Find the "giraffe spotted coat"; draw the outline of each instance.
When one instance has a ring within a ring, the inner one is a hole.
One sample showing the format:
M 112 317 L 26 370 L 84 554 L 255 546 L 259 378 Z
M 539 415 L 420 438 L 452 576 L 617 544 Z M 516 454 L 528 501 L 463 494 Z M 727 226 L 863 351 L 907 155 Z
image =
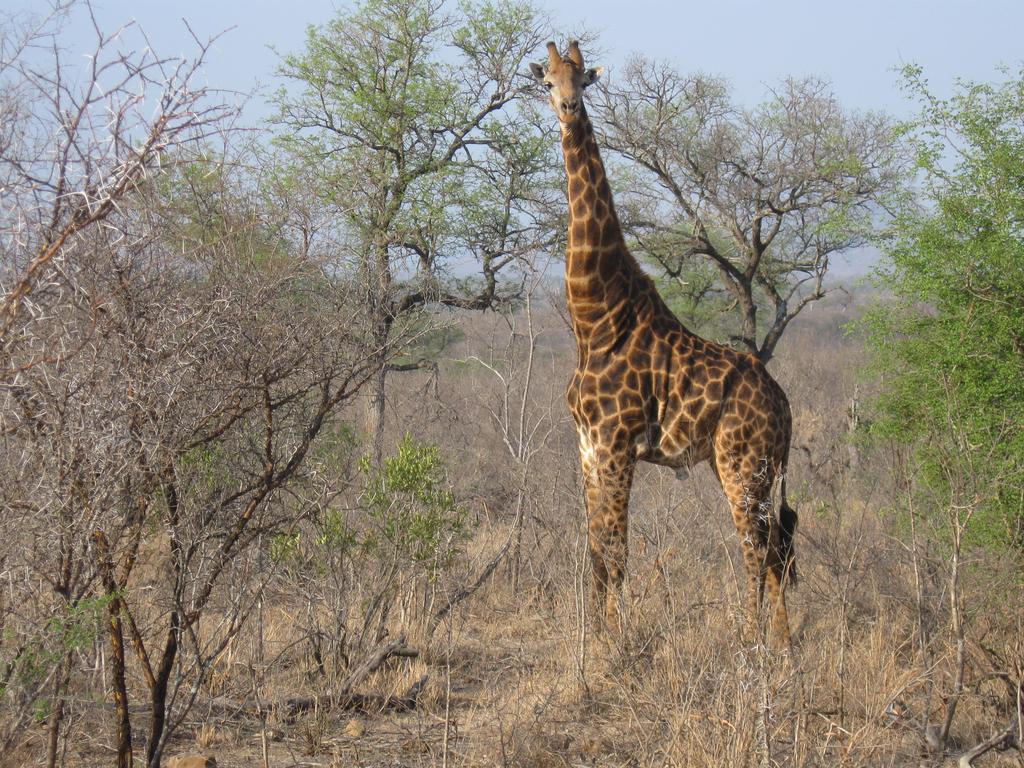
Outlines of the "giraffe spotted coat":
M 791 436 L 791 413 L 785 394 L 760 361 L 752 356 L 706 340 L 687 330 L 666 305 L 648 276 L 642 271 L 625 244 L 592 125 L 583 103 L 583 89 L 597 80 L 601 70 L 585 68 L 578 44 L 573 42 L 564 58 L 550 42 L 547 66 L 533 65 L 534 76 L 547 90 L 561 128 L 570 211 L 565 277 L 568 305 L 578 349 L 578 364 L 566 396 L 576 424 L 585 483 L 595 602 L 611 626 L 619 625 L 621 589 L 628 555 L 628 504 L 636 461 L 646 461 L 684 471 L 695 463 L 708 460 L 730 505 L 748 573 L 748 628 L 754 628 L 765 588 L 772 608 L 772 634 L 778 644 L 789 643 L 784 586 L 795 579 L 792 544 L 797 518 L 785 499 L 785 472 Z M 778 521 L 773 514 L 772 489 L 777 478 L 782 480 Z

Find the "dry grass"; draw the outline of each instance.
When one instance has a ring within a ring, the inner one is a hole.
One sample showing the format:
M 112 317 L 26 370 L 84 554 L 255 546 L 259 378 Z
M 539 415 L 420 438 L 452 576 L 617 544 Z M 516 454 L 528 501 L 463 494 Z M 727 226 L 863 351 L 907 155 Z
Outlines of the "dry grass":
M 934 558 L 922 607 L 908 544 L 885 521 L 894 497 L 884 455 L 865 455 L 856 471 L 847 466 L 846 407 L 853 394 L 861 351 L 836 332 L 836 308 L 791 333 L 774 368 L 794 404 L 796 447 L 790 472 L 791 494 L 802 516 L 797 545 L 802 581 L 789 597 L 794 631 L 793 652 L 780 655 L 740 644 L 739 551 L 722 496 L 707 468 L 696 468 L 686 483 L 654 467 L 640 471 L 633 500 L 627 624 L 621 638 L 590 632 L 584 611 L 588 573 L 573 433 L 559 404 L 572 361 L 572 344 L 556 318 L 547 316 L 534 402 L 561 422 L 531 473 L 519 592 L 513 593 L 508 563 L 430 635 L 425 631 L 424 610 L 393 614 L 387 629 L 421 651 L 419 658 L 394 660 L 370 677 L 360 689 L 384 695 L 401 694 L 427 675 L 416 709 L 401 713 L 313 709 L 292 722 L 276 716 L 226 718 L 197 708 L 174 744 L 216 755 L 220 767 L 262 765 L 279 766 L 883 766 L 940 765 L 926 748 L 925 726 L 939 720 L 952 669 L 941 574 Z M 408 431 L 444 445 L 460 495 L 477 516 L 475 532 L 451 580 L 440 583 L 438 598 L 471 579 L 509 535 L 514 488 L 509 458 L 501 453 L 486 410 L 493 383 L 478 367 L 456 362 L 443 367 L 439 399 L 424 407 L 422 379 L 395 380 L 393 433 Z M 308 603 L 282 588 L 268 596 L 262 622 L 250 624 L 216 661 L 203 695 L 252 695 L 272 701 L 325 689 L 302 635 Z M 984 646 L 1011 654 L 1022 612 L 1009 583 L 997 587 L 982 573 L 966 588 L 971 612 L 970 681 L 952 731 L 962 745 L 977 744 L 1005 722 L 1007 701 L 985 675 Z M 453 358 L 493 343 L 503 326 L 474 319 Z M 1020 753 L 988 754 L 978 766 L 1021 766 Z M 67 763 L 92 764 L 99 752 L 86 747 Z M 927 625 L 930 641 L 921 644 L 922 625 Z

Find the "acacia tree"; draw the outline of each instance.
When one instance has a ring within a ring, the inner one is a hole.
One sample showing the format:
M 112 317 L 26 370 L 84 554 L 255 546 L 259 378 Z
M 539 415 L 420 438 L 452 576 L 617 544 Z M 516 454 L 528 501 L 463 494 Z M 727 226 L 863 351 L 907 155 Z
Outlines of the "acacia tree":
M 8 367 L 12 347 L 38 315 L 32 294 L 61 290 L 62 262 L 80 245 L 77 236 L 101 225 L 115 213 L 117 207 L 159 165 L 161 154 L 219 135 L 230 110 L 194 81 L 212 41 L 197 41 L 197 54 L 189 58 L 161 58 L 146 47 L 127 53 L 117 48 L 135 31 L 130 25 L 109 34 L 101 31 L 91 17 L 97 35 L 84 72 L 66 59 L 57 41 L 64 19 L 73 9 L 73 3 L 59 3 L 46 16 L 11 19 L 0 36 L 0 154 L 0 184 L 6 200 L 0 223 L 4 235 L 0 267 L 0 352 L 3 356 L 2 380 L 10 381 L 18 372 Z M 31 53 L 50 48 L 52 59 L 38 63 Z
M 48 701 L 48 764 L 55 764 L 73 653 L 79 649 L 94 608 L 95 573 L 88 538 L 99 510 L 121 500 L 112 483 L 120 474 L 122 453 L 89 430 L 102 429 L 104 412 L 92 412 L 98 423 L 90 424 L 78 406 L 95 379 L 110 371 L 90 353 L 102 346 L 103 297 L 90 289 L 96 244 L 106 238 L 127 250 L 132 244 L 120 241 L 119 210 L 153 177 L 163 154 L 220 136 L 229 111 L 194 80 L 210 43 L 197 40 L 194 57 L 171 59 L 155 55 L 132 25 L 107 34 L 96 26 L 89 7 L 60 2 L 43 15 L 6 18 L 0 36 L 0 186 L 5 200 L 0 222 L 0 430 L 5 460 L 0 482 L 5 529 L 0 559 L 12 574 L 35 573 L 42 587 L 4 605 L 0 688 L 10 706 L 0 733 L 0 750 L 6 751 L 22 731 L 28 714 L 40 699 Z M 65 55 L 59 40 L 65 21 L 74 13 L 89 14 L 96 34 L 85 65 Z M 90 479 L 110 474 L 102 492 Z
M 3 324 L 0 390 L 0 566 L 9 585 L 0 606 L 0 750 L 9 757 L 22 739 L 33 740 L 32 717 L 48 720 L 48 764 L 57 764 L 61 741 L 71 745 L 69 712 L 84 705 L 67 695 L 73 689 L 112 696 L 118 765 L 134 764 L 132 731 L 145 730 L 145 764 L 158 767 L 164 746 L 203 688 L 212 659 L 241 628 L 267 575 L 258 568 L 259 541 L 326 505 L 342 477 L 324 470 L 316 449 L 322 434 L 336 427 L 339 412 L 375 371 L 363 305 L 341 267 L 345 249 L 319 211 L 252 176 L 250 157 L 239 158 L 227 111 L 192 81 L 203 56 L 182 61 L 154 57 L 143 35 L 101 33 L 83 73 L 65 63 L 59 42 L 61 13 L 20 33 L 13 50 L 4 44 L 0 104 L 12 121 L 3 123 L 0 163 L 5 199 L 0 280 Z M 106 679 L 98 680 L 73 662 L 103 642 L 110 648 Z M 149 703 L 140 714 L 129 705 L 139 694 Z M 236 161 L 219 161 L 212 145 Z M 18 56 L 34 49 L 31 65 Z
M 341 219 L 374 323 L 376 348 L 381 351 L 373 388 L 370 425 L 377 457 L 381 456 L 387 373 L 391 370 L 383 355 L 397 329 L 417 320 L 417 313 L 430 305 L 483 310 L 503 300 L 499 276 L 549 238 L 551 229 L 537 224 L 536 190 L 556 189 L 547 178 L 556 164 L 537 161 L 551 152 L 518 110 L 517 99 L 530 85 L 521 75 L 528 55 L 541 41 L 538 14 L 528 3 L 467 2 L 452 12 L 440 0 L 368 0 L 319 28 L 310 28 L 305 51 L 284 57 L 280 73 L 297 87 L 278 93 L 282 145 L 304 164 L 312 164 L 319 193 L 330 202 Z M 471 258 L 479 267 L 478 280 L 454 279 L 451 269 L 457 260 Z
M 132 765 L 132 733 L 143 719 L 146 736 L 145 764 L 158 767 L 163 747 L 202 689 L 211 662 L 245 622 L 267 577 L 256 557 L 260 541 L 325 507 L 344 478 L 323 470 L 315 448 L 322 433 L 332 431 L 338 413 L 372 374 L 368 327 L 352 286 L 308 254 L 290 248 L 280 210 L 262 216 L 257 202 L 237 197 L 245 187 L 237 177 L 212 187 L 210 162 L 202 159 L 172 173 L 192 178 L 166 186 L 160 178 L 144 197 L 127 200 L 66 267 L 78 294 L 88 294 L 99 309 L 95 316 L 61 296 L 41 305 L 62 323 L 52 338 L 33 337 L 43 348 L 64 343 L 79 350 L 59 363 L 61 375 L 42 362 L 23 370 L 4 401 L 3 452 L 10 459 L 0 482 L 0 503 L 16 514 L 16 524 L 2 551 L 7 567 L 17 574 L 33 574 L 58 589 L 71 573 L 70 609 L 55 606 L 49 614 L 64 618 L 85 600 L 107 609 L 119 764 Z M 3 645 L 5 661 L 16 675 L 35 665 L 54 624 L 45 613 L 35 619 L 22 607 L 8 625 L 19 642 Z M 130 715 L 130 701 L 141 687 L 149 705 L 142 716 Z
M 736 313 L 732 342 L 763 360 L 770 360 L 787 326 L 805 307 L 826 295 L 826 277 L 833 256 L 866 244 L 881 202 L 899 190 L 901 153 L 890 121 L 880 114 L 858 114 L 842 110 L 824 82 L 815 79 L 785 80 L 761 105 L 748 110 L 734 104 L 725 81 L 704 75 L 682 75 L 670 66 L 633 57 L 620 80 L 605 81 L 594 106 L 603 143 L 625 160 L 631 181 L 621 196 L 624 222 L 640 255 L 658 265 L 694 303 L 710 296 L 725 300 L 724 310 Z M 762 305 L 770 311 L 767 320 L 758 316 Z

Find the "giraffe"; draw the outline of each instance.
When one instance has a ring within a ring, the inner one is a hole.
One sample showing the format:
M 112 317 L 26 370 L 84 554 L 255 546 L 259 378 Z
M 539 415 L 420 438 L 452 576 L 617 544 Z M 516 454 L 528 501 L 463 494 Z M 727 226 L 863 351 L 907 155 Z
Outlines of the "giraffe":
M 703 339 L 688 330 L 672 313 L 625 244 L 591 122 L 583 102 L 583 90 L 597 80 L 603 70 L 585 67 L 579 44 L 573 40 L 563 58 L 554 42 L 549 42 L 547 65 L 531 64 L 532 75 L 546 90 L 560 125 L 570 209 L 565 278 L 568 307 L 578 350 L 578 363 L 566 395 L 576 425 L 585 489 L 594 606 L 614 632 L 621 628 L 621 595 L 628 553 L 628 505 L 636 464 L 643 461 L 674 468 L 682 476 L 693 464 L 708 461 L 728 501 L 742 547 L 747 576 L 746 637 L 752 639 L 767 586 L 773 646 L 789 646 L 789 629 L 783 588 L 795 580 L 793 540 L 798 516 L 785 500 L 785 474 L 791 435 L 791 413 L 784 391 L 756 357 Z M 771 493 L 779 478 L 781 502 L 777 521 L 772 513 Z

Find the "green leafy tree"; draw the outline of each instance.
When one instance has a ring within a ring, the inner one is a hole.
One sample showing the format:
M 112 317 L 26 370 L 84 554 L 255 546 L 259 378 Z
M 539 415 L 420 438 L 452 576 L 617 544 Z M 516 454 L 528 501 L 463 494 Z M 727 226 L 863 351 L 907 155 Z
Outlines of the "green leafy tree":
M 449 480 L 445 458 L 439 446 L 419 442 L 407 433 L 399 442 L 393 455 L 386 456 L 379 466 L 366 455 L 358 462 L 364 483 L 355 512 L 330 507 L 317 518 L 311 534 L 304 539 L 298 529 L 278 534 L 271 542 L 270 555 L 276 561 L 301 563 L 303 556 L 310 557 L 319 570 L 330 566 L 329 555 L 336 554 L 351 557 L 380 559 L 403 570 L 421 571 L 432 577 L 452 564 L 471 532 L 465 511 L 458 502 Z
M 321 674 L 348 670 L 353 653 L 363 654 L 389 634 L 396 636 L 421 629 L 431 632 L 438 616 L 437 602 L 450 607 L 451 595 L 458 594 L 464 572 L 458 567 L 465 544 L 472 533 L 473 523 L 453 489 L 442 449 L 406 435 L 380 463 L 365 455 L 358 462 L 361 479 L 356 497 L 340 497 L 309 521 L 272 538 L 268 553 L 281 568 L 280 575 L 289 590 L 311 601 L 302 630 Z M 346 440 L 340 452 L 351 456 L 357 444 Z
M 927 495 L 930 510 L 965 509 L 973 516 L 964 543 L 1020 548 L 1024 542 L 1024 301 L 1024 74 L 995 85 L 962 82 L 953 96 L 942 100 L 931 93 L 920 69 L 911 66 L 904 71 L 908 87 L 922 104 L 921 115 L 906 128 L 915 141 L 926 201 L 925 207 L 904 207 L 887 248 L 890 260 L 879 276 L 894 298 L 872 311 L 865 322 L 884 382 L 875 431 L 909 447 L 915 460 L 916 487 Z
M 538 213 L 536 190 L 554 188 L 547 180 L 558 164 L 540 162 L 552 144 L 538 141 L 529 119 L 530 107 L 519 102 L 530 81 L 520 75 L 541 38 L 538 14 L 528 3 L 464 2 L 455 10 L 436 0 L 366 0 L 323 26 L 309 29 L 305 51 L 284 57 L 280 73 L 295 86 L 278 94 L 280 143 L 306 170 L 304 177 L 322 198 L 329 200 L 341 223 L 351 267 L 365 291 L 364 301 L 374 318 L 374 342 L 380 353 L 370 412 L 375 458 L 381 458 L 387 372 L 417 366 L 418 362 L 389 363 L 387 351 L 410 324 L 423 326 L 423 309 L 439 305 L 483 310 L 503 300 L 498 275 L 534 252 L 550 235 Z M 480 267 L 478 280 L 457 279 L 455 263 L 473 261 Z
M 445 462 L 438 446 L 420 443 L 407 434 L 399 443 L 394 455 L 387 458 L 379 469 L 365 459 L 361 467 L 366 476 L 366 486 L 361 500 L 372 521 L 372 531 L 364 541 L 364 546 L 373 549 L 384 548 L 397 554 L 403 559 L 424 569 L 430 575 L 450 565 L 469 535 L 464 511 L 459 506 L 448 480 Z

